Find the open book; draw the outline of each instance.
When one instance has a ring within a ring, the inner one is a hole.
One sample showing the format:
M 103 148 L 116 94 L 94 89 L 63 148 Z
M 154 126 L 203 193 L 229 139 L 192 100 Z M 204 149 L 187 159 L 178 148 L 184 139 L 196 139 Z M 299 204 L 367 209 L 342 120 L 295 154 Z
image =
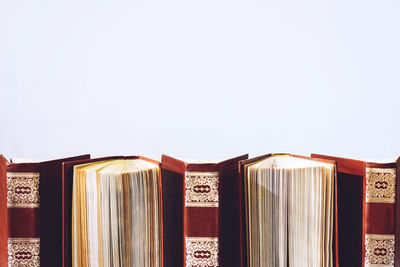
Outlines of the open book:
M 241 161 L 242 187 L 242 209 L 243 219 L 242 230 L 244 242 L 242 255 L 244 266 L 255 267 L 271 267 L 304 266 L 327 267 L 334 266 L 334 206 L 335 199 L 334 194 L 335 166 L 334 162 L 317 160 L 291 155 L 268 155 L 263 157 Z
M 162 205 L 161 170 L 158 162 L 139 157 L 130 157 L 124 158 L 116 157 L 71 163 L 64 165 L 66 183 L 65 187 L 73 190 L 66 190 L 65 207 L 71 212 L 65 215 L 65 223 L 73 222 L 65 228 L 71 227 L 71 231 L 65 231 L 66 250 L 64 266 L 82 267 L 133 266 L 150 266 L 159 267 L 163 266 L 162 229 Z

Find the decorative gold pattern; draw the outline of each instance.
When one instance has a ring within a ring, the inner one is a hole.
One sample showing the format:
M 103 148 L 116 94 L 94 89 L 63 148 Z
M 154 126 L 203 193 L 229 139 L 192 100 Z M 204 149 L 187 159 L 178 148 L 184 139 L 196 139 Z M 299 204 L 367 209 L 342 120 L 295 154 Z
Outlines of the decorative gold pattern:
M 185 244 L 186 242 L 186 267 L 215 267 L 219 266 L 218 258 L 219 248 L 218 242 L 218 238 L 202 237 L 186 237 Z
M 219 207 L 219 196 L 218 192 L 219 176 L 219 172 L 185 172 L 185 207 Z
M 383 203 L 395 203 L 395 195 L 396 173 L 396 169 L 392 168 L 366 168 L 366 202 Z
M 376 266 L 387 267 L 394 266 L 395 237 L 394 235 L 384 235 L 370 234 L 366 234 L 365 239 L 365 247 L 366 251 L 365 258 L 365 266 L 368 267 L 378 267 Z
M 40 204 L 39 193 L 39 183 L 40 177 L 39 173 L 25 173 L 7 172 L 7 207 L 12 208 L 16 207 L 19 208 L 38 208 Z
M 40 267 L 40 238 L 8 238 L 8 267 Z

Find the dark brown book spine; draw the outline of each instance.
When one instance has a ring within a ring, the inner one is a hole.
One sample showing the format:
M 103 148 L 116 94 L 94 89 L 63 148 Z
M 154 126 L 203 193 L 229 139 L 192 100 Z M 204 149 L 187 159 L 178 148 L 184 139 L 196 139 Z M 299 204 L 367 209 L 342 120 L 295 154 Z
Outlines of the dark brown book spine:
M 219 204 L 219 172 L 186 171 L 184 182 L 184 206 L 183 210 L 184 228 L 183 234 L 184 242 L 184 266 L 188 267 L 197 266 L 205 266 L 212 267 L 219 266 L 218 212 Z
M 8 267 L 31 266 L 35 267 L 40 266 L 40 198 L 39 194 L 40 180 L 40 174 L 38 164 L 23 164 L 19 165 L 11 164 L 7 167 L 6 179 L 7 187 L 7 217 L 8 233 L 7 237 L 8 253 Z
M 390 267 L 394 266 L 395 254 L 398 251 L 395 251 L 395 207 L 396 185 L 396 168 L 395 164 L 385 164 L 367 163 L 366 173 L 364 181 L 364 232 L 364 249 L 363 253 L 364 258 L 363 267 L 376 267 L 374 266 Z

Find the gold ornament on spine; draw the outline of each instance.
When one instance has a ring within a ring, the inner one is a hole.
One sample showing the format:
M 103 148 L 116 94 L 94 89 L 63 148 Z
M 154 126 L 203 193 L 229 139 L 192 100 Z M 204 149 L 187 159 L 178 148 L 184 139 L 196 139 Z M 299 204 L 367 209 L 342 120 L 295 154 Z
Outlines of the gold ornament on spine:
M 218 257 L 219 247 L 218 238 L 204 237 L 186 237 L 185 241 L 186 251 L 186 267 L 218 267 L 219 265 Z
M 8 238 L 8 267 L 40 267 L 40 238 Z
M 185 207 L 219 207 L 219 195 L 218 191 L 219 181 L 219 172 L 185 172 Z
M 396 169 L 392 168 L 366 168 L 366 203 L 395 203 L 395 197 L 396 175 Z

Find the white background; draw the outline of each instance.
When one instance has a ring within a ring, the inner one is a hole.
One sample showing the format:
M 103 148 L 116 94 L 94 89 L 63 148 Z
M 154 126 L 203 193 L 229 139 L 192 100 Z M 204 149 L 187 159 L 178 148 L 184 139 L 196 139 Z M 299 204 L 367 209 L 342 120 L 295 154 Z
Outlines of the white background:
M 385 158 L 400 155 L 400 2 L 396 0 L 336 1 L 260 1 L 182 0 L 155 1 L 133 0 L 129 1 L 41 0 L 3 0 L 0 4 L 0 152 L 7 157 L 27 157 L 45 159 L 90 152 L 92 156 L 115 155 L 143 155 L 158 159 L 162 153 L 184 158 L 224 158 L 246 153 L 254 156 L 271 152 L 289 152 L 306 155 L 313 152 L 360 158 Z

